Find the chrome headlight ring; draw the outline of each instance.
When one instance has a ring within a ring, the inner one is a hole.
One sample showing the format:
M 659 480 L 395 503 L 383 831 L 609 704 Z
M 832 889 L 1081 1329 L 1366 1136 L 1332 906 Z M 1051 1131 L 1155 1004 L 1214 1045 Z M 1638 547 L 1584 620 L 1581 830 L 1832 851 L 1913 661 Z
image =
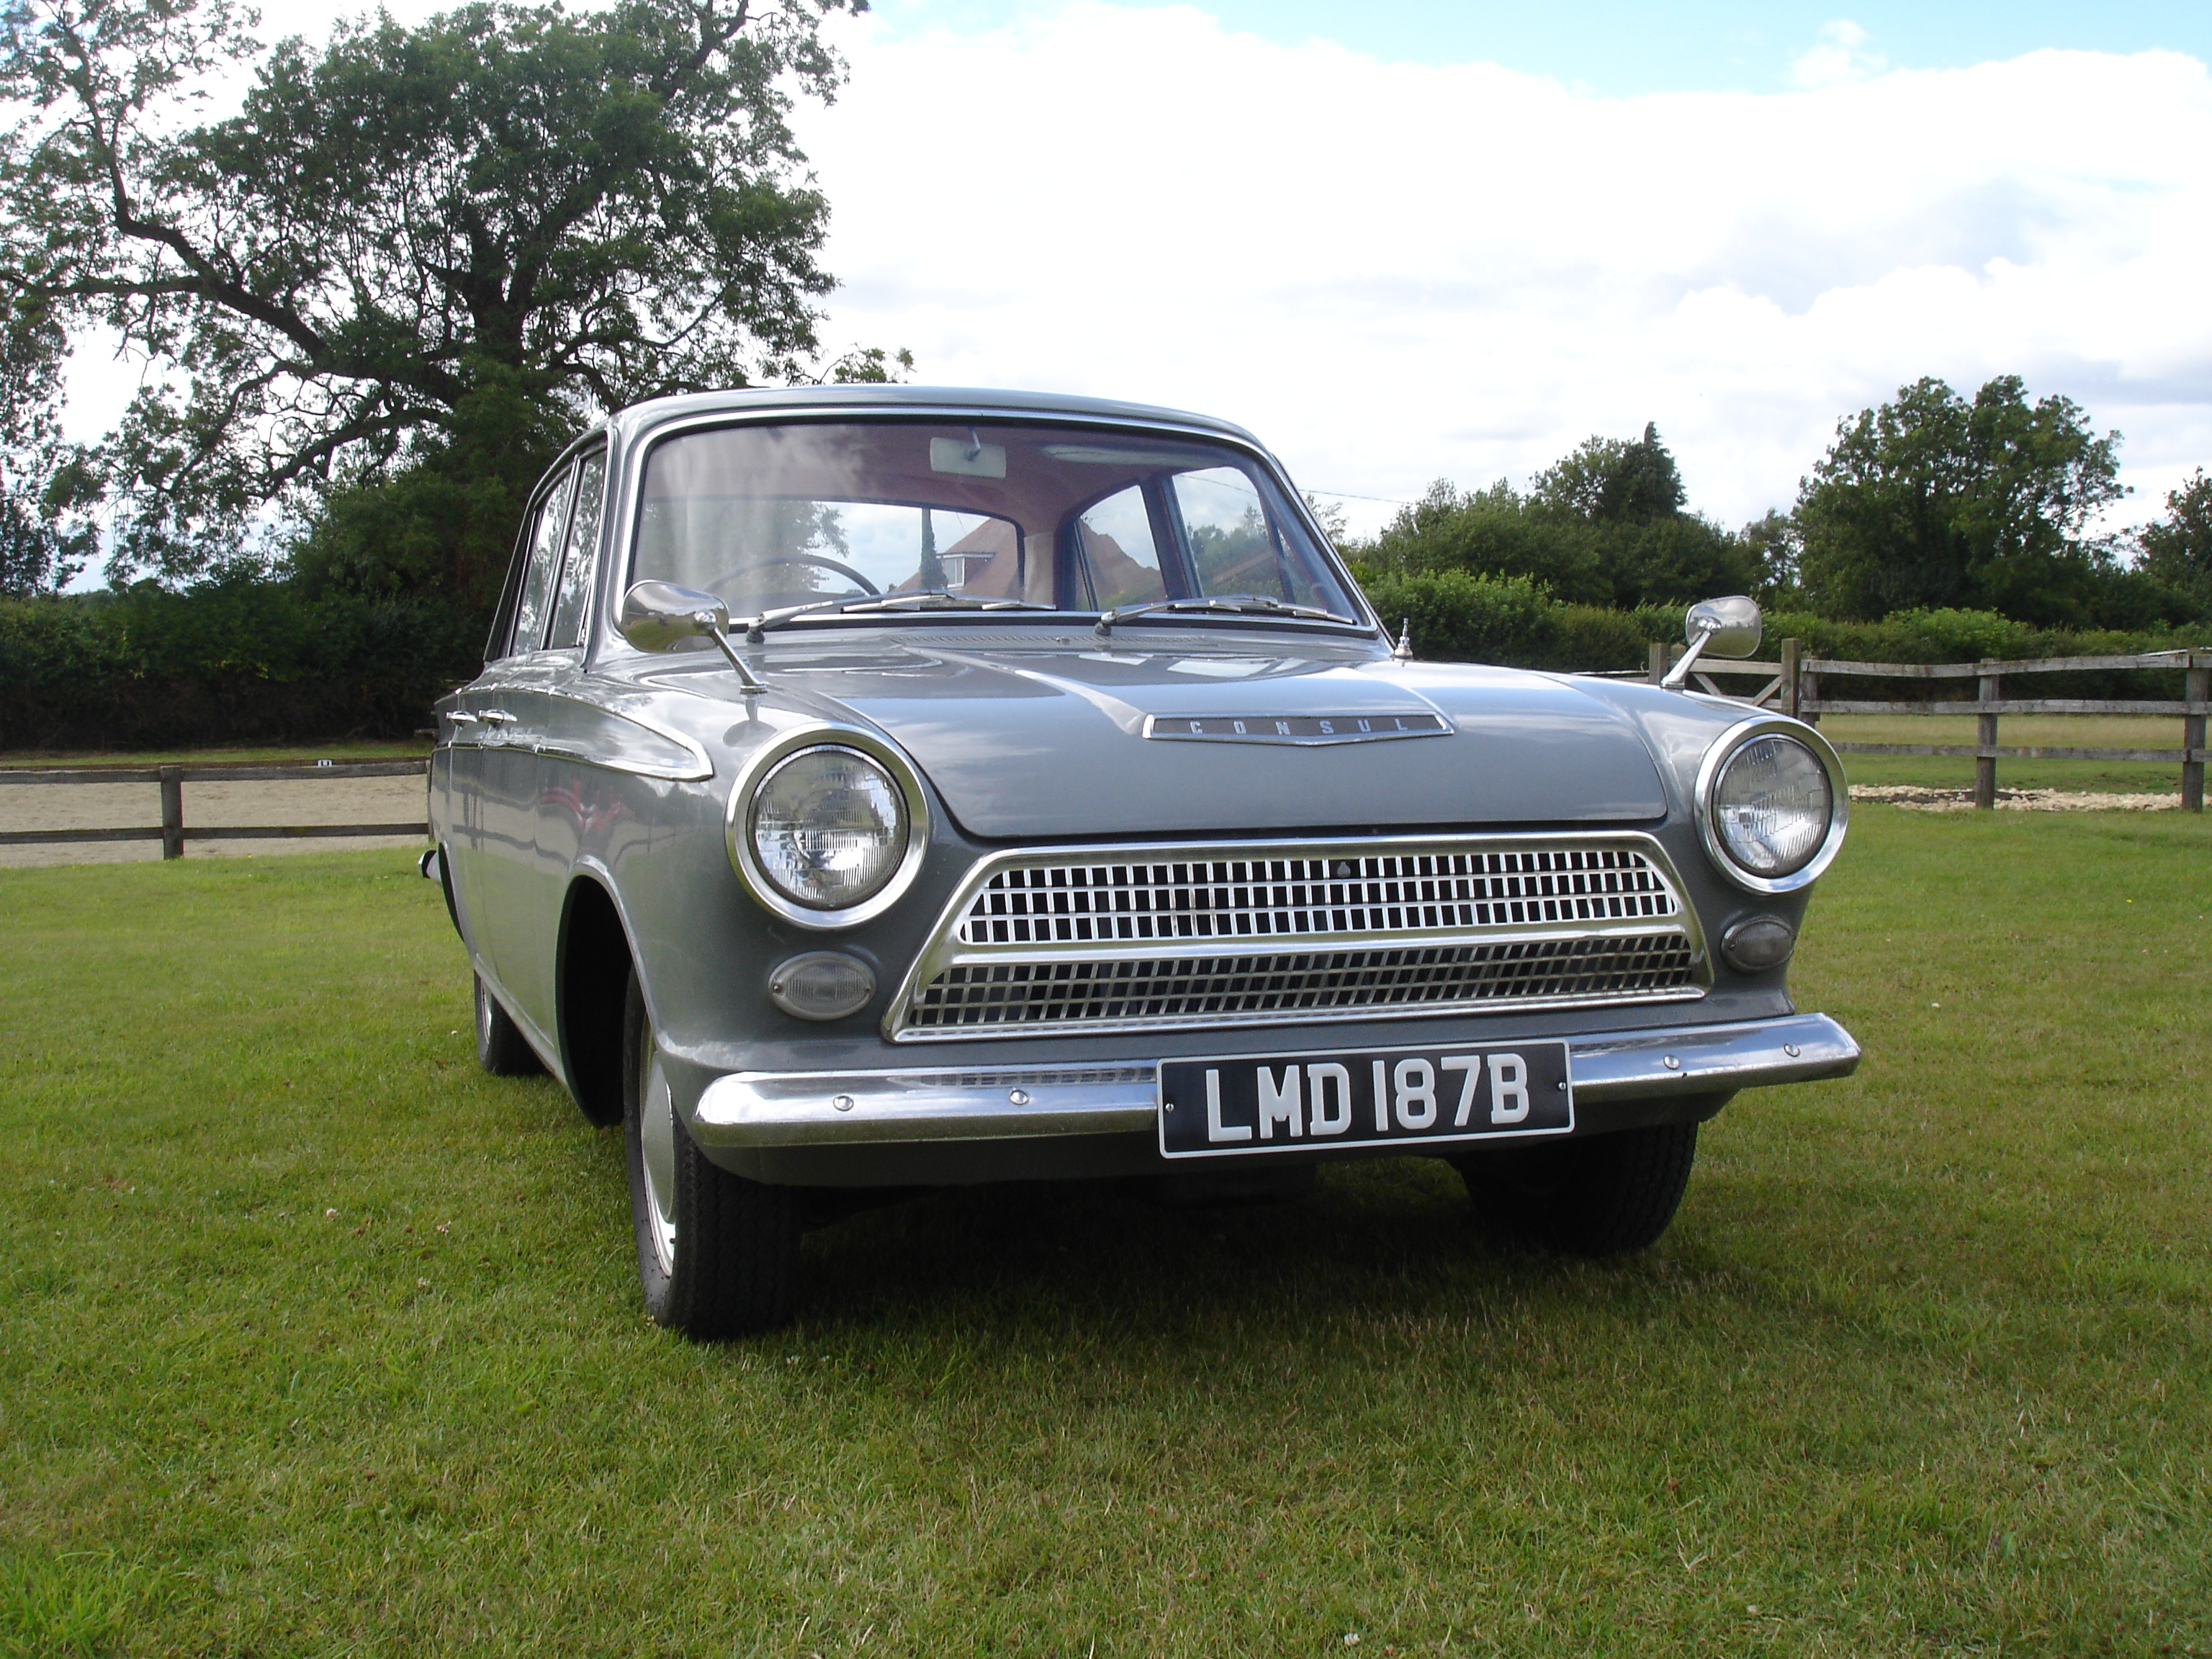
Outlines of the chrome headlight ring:
M 1786 715 L 1753 716 L 1726 729 L 1705 753 L 1695 784 L 1694 802 L 1700 838 L 1713 865 L 1733 884 L 1759 895 L 1796 892 L 1811 884 L 1830 866 L 1844 842 L 1848 818 L 1848 788 L 1842 764 L 1835 750 L 1815 729 Z M 1830 794 L 1829 820 L 1825 835 L 1809 859 L 1788 874 L 1769 878 L 1746 868 L 1730 851 L 1717 818 L 1715 793 L 1725 767 L 1746 744 L 1770 735 L 1794 741 L 1812 755 L 1825 773 Z
M 738 772 L 726 805 L 726 844 L 732 866 L 751 897 L 773 914 L 808 929 L 826 931 L 854 927 L 883 914 L 905 894 L 919 873 L 930 840 L 931 824 L 927 798 L 917 769 L 900 750 L 873 732 L 835 722 L 811 721 L 786 731 L 750 756 Z M 854 752 L 883 770 L 898 791 L 903 810 L 905 847 L 890 877 L 859 902 L 836 908 L 813 907 L 793 898 L 768 877 L 753 840 L 752 807 L 761 787 L 781 765 L 805 750 L 836 748 Z

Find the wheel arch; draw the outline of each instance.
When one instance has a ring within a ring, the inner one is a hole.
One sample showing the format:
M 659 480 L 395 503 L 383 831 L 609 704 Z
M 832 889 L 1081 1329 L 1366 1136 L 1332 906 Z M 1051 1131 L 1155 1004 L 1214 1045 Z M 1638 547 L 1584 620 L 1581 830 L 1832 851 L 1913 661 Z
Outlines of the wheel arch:
M 631 934 L 603 872 L 587 866 L 574 875 L 564 898 L 556 946 L 556 1006 L 562 1070 L 577 1104 L 589 1121 L 603 1127 L 619 1124 L 623 1115 L 622 1075 L 625 988 L 635 956 Z

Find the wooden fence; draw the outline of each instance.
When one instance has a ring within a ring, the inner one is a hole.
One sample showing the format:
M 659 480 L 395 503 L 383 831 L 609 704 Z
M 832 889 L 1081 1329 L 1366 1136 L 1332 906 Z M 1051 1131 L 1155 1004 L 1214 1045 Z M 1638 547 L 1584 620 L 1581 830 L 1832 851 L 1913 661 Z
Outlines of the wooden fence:
M 1977 741 L 1972 745 L 1836 742 L 1841 753 L 1974 757 L 1976 807 L 1994 807 L 2000 759 L 2082 759 L 2179 763 L 2184 810 L 2203 811 L 2208 713 L 2212 713 L 2212 650 L 1941 665 L 1861 662 L 1805 656 L 1796 639 L 1784 639 L 1773 662 L 1700 659 L 1690 677 L 1708 693 L 1817 722 L 1821 714 L 1977 715 Z M 319 763 L 309 764 L 178 765 L 0 770 L 0 785 L 156 782 L 161 790 L 160 826 L 0 831 L 0 847 L 160 840 L 164 859 L 180 858 L 187 841 L 365 836 L 427 836 L 428 823 L 283 826 L 186 826 L 182 798 L 185 781 L 324 780 L 424 774 L 425 760 Z M 1998 744 L 1999 720 L 2007 714 L 2154 714 L 2179 718 L 2184 730 L 2179 749 L 2007 746 Z M 2006 678 L 2041 673 L 2156 668 L 2183 670 L 2182 700 L 2006 697 L 2002 692 Z M 1973 700 L 1911 701 L 1836 699 L 1821 696 L 1823 680 L 1849 677 L 1934 680 L 1974 679 L 1978 695 Z M 1651 646 L 1648 677 L 1656 684 L 1681 651 L 1656 642 Z M 1747 678 L 1765 682 L 1747 695 L 1720 691 L 1718 680 Z
M 1784 640 L 1775 664 L 1701 660 L 1691 676 L 1711 693 L 1815 721 L 1823 714 L 1976 715 L 1978 740 L 1972 744 L 1884 744 L 1839 741 L 1833 745 L 1842 753 L 1972 757 L 1976 761 L 1975 806 L 1995 806 L 1997 762 L 2002 759 L 2079 759 L 2162 763 L 2179 765 L 2183 810 L 2203 811 L 2208 712 L 2212 712 L 2212 650 L 1932 665 L 1866 662 L 1803 656 L 1796 640 Z M 2182 720 L 2181 746 L 2171 749 L 2084 746 L 2010 746 L 1999 744 L 1999 720 L 2006 714 L 2118 714 L 2176 717 Z M 2007 697 L 2002 683 L 2008 678 L 2044 672 L 2179 668 L 2185 677 L 2181 700 Z M 1977 681 L 1976 698 L 1914 701 L 1841 699 L 1821 696 L 1824 678 L 1854 678 Z M 1771 676 L 1766 684 L 1750 696 L 1722 692 L 1713 678 Z M 1680 651 L 1655 643 L 1649 673 L 1656 684 Z
M 185 781 L 309 781 L 424 775 L 428 763 L 418 759 L 396 762 L 326 762 L 268 764 L 126 766 L 34 769 L 0 769 L 0 785 L 159 783 L 161 821 L 159 825 L 90 829 L 0 831 L 0 846 L 71 844 L 159 840 L 164 860 L 183 857 L 185 842 L 368 836 L 428 836 L 428 823 L 275 826 L 256 825 L 187 827 L 182 793 Z

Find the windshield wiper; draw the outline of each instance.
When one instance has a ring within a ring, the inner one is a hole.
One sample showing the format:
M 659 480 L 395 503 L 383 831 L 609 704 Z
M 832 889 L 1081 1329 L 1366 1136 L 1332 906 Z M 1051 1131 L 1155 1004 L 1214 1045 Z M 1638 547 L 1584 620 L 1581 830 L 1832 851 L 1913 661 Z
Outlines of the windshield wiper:
M 775 610 L 732 623 L 745 629 L 749 642 L 759 643 L 765 632 L 811 613 L 860 614 L 908 611 L 1054 611 L 1057 607 L 1036 602 L 960 594 L 939 589 L 926 589 L 887 595 L 822 600 Z
M 1320 608 L 1296 605 L 1257 593 L 1166 599 L 1109 609 L 1101 614 L 1093 629 L 1101 638 L 1109 635 L 1112 625 L 1150 614 L 1216 611 L 1241 614 L 1260 614 L 1353 625 L 1353 620 Z

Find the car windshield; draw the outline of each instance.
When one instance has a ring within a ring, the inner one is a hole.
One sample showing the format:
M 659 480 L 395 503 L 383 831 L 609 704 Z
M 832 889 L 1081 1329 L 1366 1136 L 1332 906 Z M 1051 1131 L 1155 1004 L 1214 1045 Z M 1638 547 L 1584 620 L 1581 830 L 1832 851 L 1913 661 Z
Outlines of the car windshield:
M 1255 617 L 1295 605 L 1353 623 L 1359 616 L 1343 580 L 1266 469 L 1236 450 L 1199 441 L 1033 426 L 932 424 L 888 421 L 735 425 L 681 434 L 657 443 L 647 459 L 630 580 L 660 580 L 716 592 L 737 617 L 847 599 L 939 593 L 935 608 L 1014 601 L 1085 613 L 1167 601 L 1252 598 Z M 923 606 L 902 604 L 888 614 L 915 615 Z

